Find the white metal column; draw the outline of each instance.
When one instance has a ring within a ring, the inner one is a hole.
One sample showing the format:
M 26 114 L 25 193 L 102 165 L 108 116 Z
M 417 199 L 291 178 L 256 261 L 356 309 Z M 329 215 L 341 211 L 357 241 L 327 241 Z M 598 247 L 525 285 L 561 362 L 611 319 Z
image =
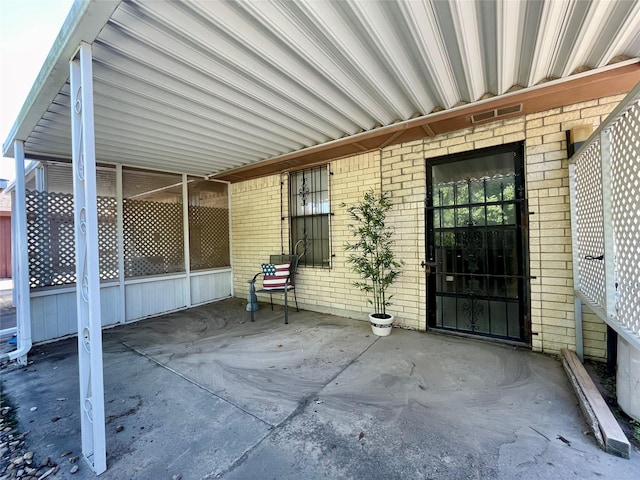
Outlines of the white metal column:
M 31 347 L 30 289 L 29 275 L 27 229 L 26 206 L 25 167 L 24 142 L 15 140 L 14 147 L 15 169 L 16 178 L 14 199 L 15 203 L 15 216 L 12 220 L 15 227 L 15 237 L 14 250 L 16 271 L 13 272 L 14 286 L 16 297 L 17 350 L 10 355 L 10 359 L 16 359 L 19 365 L 27 365 L 27 353 Z
M 76 287 L 78 330 L 78 340 L 82 449 L 83 455 L 97 475 L 106 471 L 106 449 L 101 324 L 97 205 L 93 96 L 91 45 L 82 42 L 70 63 L 72 131 L 72 149 L 74 200 L 74 219 L 76 243 Z
M 569 172 L 570 196 L 571 231 L 572 239 L 572 251 L 574 255 L 579 251 L 578 242 L 577 210 L 576 199 L 576 167 L 574 163 L 570 163 L 568 167 Z M 574 311 L 575 331 L 576 353 L 582 363 L 584 360 L 584 346 L 582 314 L 582 301 L 580 297 L 574 294 Z M 574 257 L 573 265 L 573 286 L 574 292 L 580 291 L 580 273 L 579 262 Z
M 613 235 L 612 210 L 611 169 L 611 156 L 610 133 L 610 129 L 605 129 L 600 134 L 602 189 L 602 201 L 604 248 L 603 256 L 604 258 L 604 273 L 605 307 L 606 315 L 611 318 L 616 318 L 615 303 L 615 248 Z
M 40 163 L 35 170 L 35 184 L 36 190 L 41 197 L 39 203 L 41 206 L 36 213 L 38 218 L 37 222 L 43 226 L 48 224 L 49 208 L 48 185 L 48 167 L 46 163 Z M 47 261 L 42 264 L 43 272 L 42 279 L 45 285 L 50 285 L 53 276 L 52 263 L 50 260 L 50 230 L 46 228 L 42 228 L 38 240 L 39 246 L 38 248 Z
M 35 170 L 35 174 L 36 190 L 39 192 L 48 192 L 48 168 L 47 164 L 41 163 Z
M 191 294 L 191 280 L 190 257 L 190 246 L 189 239 L 190 235 L 189 230 L 189 217 L 188 210 L 189 206 L 188 183 L 188 178 L 186 174 L 182 174 L 182 181 L 183 223 L 184 260 L 184 262 L 186 277 L 185 290 L 186 305 L 189 309 L 192 305 Z
M 124 213 L 123 202 L 123 170 L 121 164 L 116 164 L 116 177 L 117 225 L 117 240 L 118 262 L 119 299 L 119 323 L 126 323 L 126 308 L 125 273 L 124 250 L 124 221 L 123 217 Z

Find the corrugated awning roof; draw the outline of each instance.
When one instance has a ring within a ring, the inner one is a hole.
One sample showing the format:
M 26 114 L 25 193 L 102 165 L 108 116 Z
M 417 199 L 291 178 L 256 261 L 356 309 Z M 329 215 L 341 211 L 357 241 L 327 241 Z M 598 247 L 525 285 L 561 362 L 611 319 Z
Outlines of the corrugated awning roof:
M 623 0 L 599 1 L 382 1 L 276 1 L 272 2 L 80 1 L 76 2 L 2 151 L 11 157 L 14 139 L 24 140 L 28 159 L 71 159 L 68 62 L 81 39 L 93 43 L 96 138 L 97 161 L 237 180 L 377 147 L 389 142 L 463 127 L 473 121 L 470 115 L 512 106 L 511 116 L 596 95 L 626 91 L 640 80 L 640 65 L 634 59 L 640 55 L 640 2 Z M 614 68 L 606 66 L 624 60 Z

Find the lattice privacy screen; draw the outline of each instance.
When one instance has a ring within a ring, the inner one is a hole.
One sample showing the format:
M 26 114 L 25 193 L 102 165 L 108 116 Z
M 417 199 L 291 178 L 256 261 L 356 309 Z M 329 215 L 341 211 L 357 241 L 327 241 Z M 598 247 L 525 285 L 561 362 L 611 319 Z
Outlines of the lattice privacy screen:
M 26 196 L 27 226 L 27 237 L 29 257 L 30 286 L 34 288 L 75 283 L 74 201 L 71 194 L 54 193 L 27 191 Z M 98 221 L 100 276 L 102 280 L 117 279 L 118 275 L 117 239 L 116 228 L 116 199 L 109 197 L 98 197 Z
M 611 128 L 612 162 L 612 189 L 613 203 L 612 214 L 616 260 L 616 269 L 618 284 L 616 308 L 619 321 L 640 336 L 640 102 L 628 110 Z
M 123 168 L 123 206 L 124 274 L 126 278 L 181 272 L 185 271 L 184 254 L 183 183 L 180 175 Z M 50 163 L 42 168 L 39 189 L 59 189 L 57 193 L 28 190 L 26 199 L 30 286 L 36 288 L 75 283 L 75 251 L 73 191 L 71 165 Z M 230 266 L 229 231 L 228 187 L 225 183 L 193 179 L 188 182 L 191 268 L 195 270 Z M 97 174 L 98 192 L 97 204 L 100 280 L 117 280 L 119 276 L 118 263 L 118 250 L 116 182 L 115 167 L 99 167 Z M 36 181 L 29 179 L 32 188 L 36 189 Z
M 614 117 L 575 161 L 575 197 L 577 250 L 574 257 L 578 265 L 580 293 L 609 317 L 614 316 L 615 321 L 640 337 L 640 103 L 636 97 L 625 110 Z M 603 184 L 607 179 L 607 175 L 603 176 L 603 171 L 610 171 L 609 184 Z M 604 205 L 610 205 L 610 211 L 604 211 Z M 600 148 L 608 144 L 610 148 Z M 604 199 L 603 193 L 609 196 Z M 605 252 L 605 244 L 609 250 Z
M 195 270 L 228 266 L 230 262 L 229 235 L 229 220 L 228 209 L 215 208 L 196 206 L 189 206 L 190 248 L 190 269 Z
M 170 273 L 185 271 L 184 258 L 184 237 L 182 204 L 127 199 L 123 203 L 125 278 Z
M 191 270 L 199 270 L 211 268 L 225 267 L 230 265 L 228 193 L 228 185 L 220 182 L 207 181 L 199 179 L 190 179 L 188 186 L 189 205 L 188 209 L 189 221 L 189 240 L 190 266 Z
M 578 222 L 577 237 L 581 292 L 595 304 L 605 310 L 605 276 L 604 265 L 601 260 L 585 259 L 585 257 L 598 257 L 604 254 L 604 223 L 602 197 L 602 179 L 600 149 L 600 140 L 593 142 L 576 163 L 576 209 Z

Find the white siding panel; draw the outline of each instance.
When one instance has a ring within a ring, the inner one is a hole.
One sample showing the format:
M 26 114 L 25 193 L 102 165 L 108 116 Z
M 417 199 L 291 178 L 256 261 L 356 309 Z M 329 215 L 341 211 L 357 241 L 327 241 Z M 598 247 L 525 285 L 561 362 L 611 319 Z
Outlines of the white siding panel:
M 147 282 L 136 282 L 125 286 L 125 300 L 126 320 L 127 322 L 187 307 L 185 291 L 185 286 L 186 278 L 180 277 L 178 278 L 151 279 Z
M 75 290 L 68 290 L 59 291 L 43 292 L 31 297 L 31 313 L 32 339 L 34 343 L 47 341 L 77 333 L 77 316 Z M 103 326 L 118 323 L 119 301 L 117 286 L 102 286 L 101 291 L 101 318 Z
M 39 342 L 53 339 L 73 333 L 77 330 L 75 304 L 75 298 L 73 292 L 64 292 L 43 296 L 39 296 L 31 299 L 31 312 L 32 338 L 33 342 Z M 70 303 L 73 308 L 69 308 Z
M 35 343 L 47 341 L 77 333 L 77 319 L 75 289 L 61 289 L 34 293 L 31 297 L 31 312 L 32 338 Z M 187 279 L 183 277 L 165 278 L 133 282 L 125 287 L 126 321 L 132 321 L 153 316 L 187 307 L 186 288 Z M 191 278 L 192 296 L 192 304 L 204 303 L 231 296 L 232 271 L 226 270 L 197 275 Z M 119 313 L 121 300 L 118 285 L 101 286 L 101 319 L 103 327 L 120 323 Z
M 191 277 L 191 301 L 192 305 L 196 305 L 213 301 L 231 296 L 232 282 L 232 272 L 229 270 L 212 272 L 205 274 L 199 274 Z
M 115 324 L 119 322 L 120 303 L 119 288 L 117 284 L 113 286 L 105 287 L 101 287 L 101 323 L 103 327 L 106 326 Z
M 77 331 L 77 320 L 76 312 L 75 295 L 70 293 L 48 296 L 42 299 L 45 316 L 44 333 L 45 339 L 51 339 L 73 333 Z
M 44 340 L 44 329 L 45 317 L 44 312 L 43 303 L 41 298 L 31 298 L 31 318 L 32 340 L 35 343 Z

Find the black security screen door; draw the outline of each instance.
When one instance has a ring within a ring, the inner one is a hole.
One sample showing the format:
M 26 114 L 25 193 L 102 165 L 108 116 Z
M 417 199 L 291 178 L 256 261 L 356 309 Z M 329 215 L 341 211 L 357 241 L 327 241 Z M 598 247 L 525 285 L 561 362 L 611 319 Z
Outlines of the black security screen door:
M 427 237 L 427 258 L 432 266 L 428 275 L 428 323 L 430 328 L 447 330 L 504 339 L 524 343 L 528 343 L 527 266 L 525 251 L 527 233 L 523 177 L 523 143 L 517 143 L 428 161 L 426 225 Z

